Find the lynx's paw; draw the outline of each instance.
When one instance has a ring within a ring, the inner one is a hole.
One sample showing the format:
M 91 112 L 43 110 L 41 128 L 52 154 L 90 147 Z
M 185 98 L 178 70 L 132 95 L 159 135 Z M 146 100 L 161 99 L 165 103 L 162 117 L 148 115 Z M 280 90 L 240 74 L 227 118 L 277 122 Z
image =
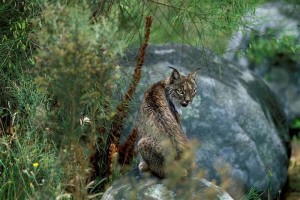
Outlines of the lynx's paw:
M 149 166 L 148 165 L 145 161 L 141 161 L 139 164 L 139 166 L 138 166 L 140 171 L 143 172 L 145 172 L 149 170 Z

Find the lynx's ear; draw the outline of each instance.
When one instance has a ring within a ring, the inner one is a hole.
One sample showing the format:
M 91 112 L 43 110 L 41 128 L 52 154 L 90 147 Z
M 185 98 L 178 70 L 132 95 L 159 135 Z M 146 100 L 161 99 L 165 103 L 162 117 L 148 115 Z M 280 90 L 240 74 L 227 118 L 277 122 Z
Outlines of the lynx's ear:
M 172 67 L 168 67 L 174 70 L 173 71 L 170 78 L 170 82 L 173 83 L 175 81 L 179 80 L 181 76 L 177 69 L 176 69 Z
M 196 71 L 202 68 L 198 68 L 196 69 L 188 75 L 188 78 L 191 79 L 195 80 L 196 78 L 196 74 L 197 76 Z

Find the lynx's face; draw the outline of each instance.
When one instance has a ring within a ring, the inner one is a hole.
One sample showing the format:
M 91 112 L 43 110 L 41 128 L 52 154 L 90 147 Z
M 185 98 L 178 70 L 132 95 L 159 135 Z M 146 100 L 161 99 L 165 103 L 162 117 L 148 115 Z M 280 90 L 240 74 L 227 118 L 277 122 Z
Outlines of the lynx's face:
M 167 95 L 169 99 L 174 105 L 177 111 L 179 110 L 181 106 L 183 107 L 187 107 L 192 101 L 196 93 L 196 89 L 197 89 L 195 78 L 196 74 L 196 70 L 195 70 L 190 74 L 186 76 L 180 75 L 180 74 L 177 70 L 173 68 L 173 70 L 172 74 L 170 78 L 170 83 L 168 87 L 167 88 Z

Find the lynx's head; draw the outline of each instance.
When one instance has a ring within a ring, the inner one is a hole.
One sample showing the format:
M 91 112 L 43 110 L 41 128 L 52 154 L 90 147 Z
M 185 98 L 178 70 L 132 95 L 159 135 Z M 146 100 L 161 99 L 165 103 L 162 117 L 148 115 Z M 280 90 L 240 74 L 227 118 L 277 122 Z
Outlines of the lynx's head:
M 173 71 L 171 75 L 169 80 L 170 80 L 169 84 L 166 88 L 166 92 L 168 100 L 175 106 L 176 111 L 180 112 L 181 105 L 183 107 L 187 107 L 192 101 L 196 93 L 197 86 L 195 80 L 196 76 L 196 72 L 199 68 L 195 70 L 186 76 L 182 75 L 175 69 L 175 68 L 169 67 L 173 69 Z

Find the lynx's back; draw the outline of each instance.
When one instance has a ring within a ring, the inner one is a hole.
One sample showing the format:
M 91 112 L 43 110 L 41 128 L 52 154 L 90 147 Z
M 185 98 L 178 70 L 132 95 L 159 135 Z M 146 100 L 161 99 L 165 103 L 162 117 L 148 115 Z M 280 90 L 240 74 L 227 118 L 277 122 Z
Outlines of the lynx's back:
M 136 122 L 136 126 L 138 134 L 138 151 L 141 157 L 141 161 L 138 168 L 142 171 L 146 171 L 148 170 L 161 177 L 165 176 L 164 166 L 166 158 L 171 156 L 169 155 L 174 155 L 174 159 L 180 159 L 182 152 L 189 148 L 187 138 L 181 127 L 180 122 L 181 107 L 187 107 L 192 101 L 196 93 L 195 71 L 187 76 L 180 75 L 180 73 L 175 69 L 173 69 L 172 75 L 169 77 L 151 86 L 146 92 L 143 101 L 142 101 Z

